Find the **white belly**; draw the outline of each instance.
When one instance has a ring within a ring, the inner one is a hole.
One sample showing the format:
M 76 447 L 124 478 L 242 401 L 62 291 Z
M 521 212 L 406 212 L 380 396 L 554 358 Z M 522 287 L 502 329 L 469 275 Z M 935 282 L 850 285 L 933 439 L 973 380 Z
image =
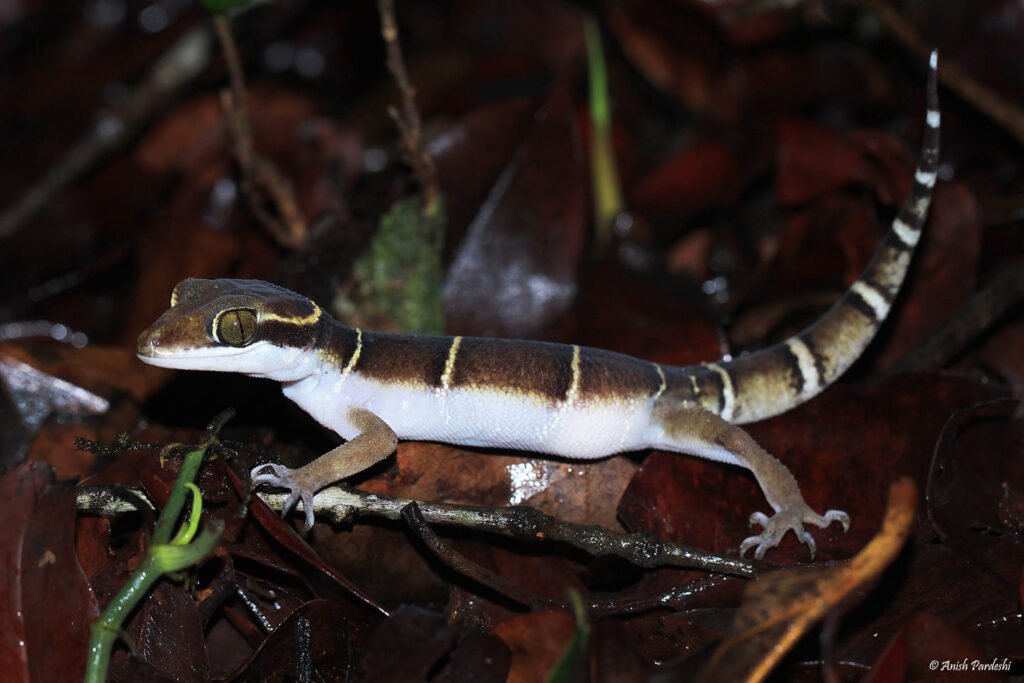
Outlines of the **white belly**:
M 650 401 L 642 400 L 554 405 L 535 396 L 469 389 L 419 389 L 406 385 L 377 383 L 353 373 L 343 378 L 341 373 L 332 371 L 284 387 L 284 393 L 325 426 L 349 440 L 357 434 L 346 418 L 349 407 L 360 407 L 371 411 L 386 421 L 401 439 L 438 441 L 458 445 L 509 448 L 577 458 L 595 458 L 644 447 L 651 408 Z

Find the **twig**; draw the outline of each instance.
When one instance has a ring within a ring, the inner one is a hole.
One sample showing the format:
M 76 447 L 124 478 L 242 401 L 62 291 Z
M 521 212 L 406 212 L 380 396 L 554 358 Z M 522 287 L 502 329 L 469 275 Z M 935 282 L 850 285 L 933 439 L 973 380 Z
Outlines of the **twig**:
M 106 517 L 113 517 L 138 511 L 156 512 L 156 508 L 146 495 L 142 489 L 126 487 L 105 485 L 79 485 L 76 489 L 77 509 L 81 511 L 100 515 Z
M 495 508 L 416 501 L 424 520 L 432 524 L 463 527 L 516 539 L 561 542 L 596 556 L 618 556 L 636 566 L 645 568 L 668 567 L 693 568 L 753 579 L 758 574 L 757 563 L 737 558 L 726 557 L 676 544 L 647 534 L 627 534 L 615 532 L 598 526 L 576 524 L 559 520 L 527 506 Z M 401 510 L 413 499 L 372 494 L 340 486 L 332 486 L 320 491 L 313 499 L 314 512 L 320 519 L 333 523 L 342 523 L 359 516 L 371 516 L 398 521 L 402 520 Z M 105 515 L 112 514 L 97 496 L 85 498 L 79 496 L 79 510 Z M 282 511 L 287 494 L 261 493 L 257 495 L 273 510 Z
M 153 67 L 144 80 L 131 93 L 114 108 L 99 114 L 92 130 L 80 140 L 10 207 L 0 215 L 0 238 L 8 237 L 40 212 L 61 189 L 91 170 L 104 156 L 117 149 L 130 139 L 149 121 L 153 114 L 161 110 L 171 97 L 203 71 L 209 61 L 210 47 L 210 33 L 204 26 L 185 32 Z
M 534 609 L 566 606 L 565 601 L 548 599 L 531 592 L 470 560 L 447 544 L 430 528 L 423 516 L 418 504 L 413 501 L 401 508 L 401 516 L 406 523 L 428 547 L 437 558 L 456 571 L 516 602 Z
M 220 43 L 229 75 L 229 88 L 221 91 L 221 102 L 224 109 L 233 152 L 241 171 L 241 189 L 251 210 L 256 218 L 283 247 L 297 249 L 304 245 L 309 235 L 308 224 L 298 206 L 291 182 L 274 164 L 256 151 L 248 111 L 248 102 L 239 53 L 226 14 L 215 14 L 212 20 Z M 277 216 L 268 211 L 263 204 L 265 196 L 276 210 Z
M 1022 144 L 1024 144 L 1024 109 L 1005 99 L 994 90 L 980 83 L 950 58 L 943 56 L 938 75 L 941 82 L 990 118 L 1003 127 Z M 934 46 L 923 38 L 917 30 L 886 0 L 860 0 L 861 4 L 874 14 L 882 25 L 924 63 Z
M 512 538 L 562 542 L 596 556 L 610 555 L 622 557 L 634 565 L 647 568 L 666 566 L 695 568 L 746 577 L 756 576 L 755 564 L 744 560 L 725 557 L 682 546 L 645 534 L 622 534 L 597 526 L 576 524 L 562 521 L 528 506 L 497 508 L 458 505 L 417 501 L 424 518 L 429 523 L 471 528 Z M 401 520 L 401 511 L 412 499 L 371 494 L 340 486 L 333 486 L 319 492 L 314 498 L 314 511 L 323 519 L 339 524 L 355 516 L 370 515 L 395 520 Z M 272 509 L 281 510 L 287 496 L 283 494 L 264 494 L 259 495 Z
M 963 351 L 969 343 L 985 332 L 1011 308 L 1024 300 L 1024 269 L 1011 265 L 1005 269 L 985 287 L 977 292 L 955 313 L 947 320 L 943 326 L 923 343 L 900 359 L 897 363 L 887 370 L 886 375 L 931 368 L 941 368 Z
M 410 81 L 404 65 L 395 18 L 393 0 L 378 0 L 378 7 L 381 18 L 381 33 L 387 49 L 387 65 L 399 89 L 402 99 L 402 108 L 400 113 L 395 107 L 389 107 L 389 113 L 400 131 L 404 154 L 420 182 L 422 194 L 421 215 L 430 216 L 438 209 L 439 187 L 436 169 L 432 159 L 423 146 L 421 121 L 415 102 L 415 90 Z

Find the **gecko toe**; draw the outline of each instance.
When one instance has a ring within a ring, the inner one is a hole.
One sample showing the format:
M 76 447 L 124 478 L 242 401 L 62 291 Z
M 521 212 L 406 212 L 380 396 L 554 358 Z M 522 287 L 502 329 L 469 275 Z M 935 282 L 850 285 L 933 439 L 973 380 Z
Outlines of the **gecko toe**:
M 833 522 L 838 521 L 842 525 L 844 533 L 845 532 L 849 531 L 850 523 L 850 517 L 846 512 L 839 510 L 832 509 L 827 511 L 823 516 L 826 523 L 822 528 L 825 528 Z
M 304 530 L 307 532 L 313 527 L 315 519 L 312 494 L 308 492 L 303 492 L 301 496 L 305 518 Z
M 264 484 L 282 488 L 292 488 L 291 470 L 281 465 L 272 463 L 266 463 L 253 468 L 250 472 L 250 478 L 252 487 L 254 488 L 259 485 Z
M 807 546 L 810 554 L 810 559 L 813 561 L 816 551 L 816 543 L 812 535 L 801 527 L 801 533 L 798 532 L 798 536 L 803 543 Z
M 743 541 L 739 548 L 741 558 L 750 548 L 756 548 L 754 554 L 755 559 L 762 559 L 766 551 L 777 546 L 789 531 L 793 532 L 799 541 L 807 546 L 812 561 L 816 553 L 816 543 L 812 535 L 804 528 L 804 524 L 811 524 L 826 529 L 832 522 L 839 521 L 847 531 L 850 521 L 849 516 L 841 510 L 829 510 L 823 515 L 819 515 L 805 504 L 783 508 L 770 517 L 760 512 L 753 513 L 750 517 L 751 525 L 757 524 L 762 527 L 762 532 Z
M 761 512 L 754 512 L 749 516 L 748 524 L 751 526 L 757 525 L 763 528 L 767 527 L 769 523 L 769 517 Z
M 756 547 L 754 555 L 755 559 L 761 559 L 763 556 L 766 549 L 762 535 L 757 535 L 746 538 L 741 544 L 739 550 L 740 557 L 744 557 L 746 552 L 752 548 Z
M 315 520 L 313 504 L 313 492 L 308 487 L 303 485 L 295 475 L 294 471 L 280 464 L 267 463 L 251 469 L 250 476 L 253 488 L 264 484 L 275 487 L 286 489 L 289 494 L 282 507 L 281 516 L 285 518 L 301 499 L 305 518 L 304 527 L 306 531 L 312 528 Z

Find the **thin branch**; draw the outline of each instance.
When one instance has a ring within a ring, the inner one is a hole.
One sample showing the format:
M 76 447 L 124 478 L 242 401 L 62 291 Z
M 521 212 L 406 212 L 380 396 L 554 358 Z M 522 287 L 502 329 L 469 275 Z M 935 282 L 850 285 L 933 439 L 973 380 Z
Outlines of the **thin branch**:
M 429 523 L 466 528 L 520 540 L 561 542 L 596 556 L 618 556 L 636 566 L 645 568 L 668 567 L 691 568 L 749 578 L 758 575 L 759 563 L 709 553 L 663 540 L 651 535 L 619 533 L 597 526 L 565 522 L 527 506 L 495 508 L 416 501 L 424 520 Z M 402 510 L 412 499 L 367 493 L 341 486 L 333 486 L 322 490 L 314 497 L 314 511 L 320 520 L 341 524 L 362 515 L 402 521 Z M 114 514 L 111 508 L 104 507 L 103 501 L 95 496 L 85 498 L 79 496 L 79 510 L 104 515 Z M 258 493 L 259 497 L 273 510 L 282 511 L 287 494 Z
M 111 518 L 141 510 L 150 513 L 156 512 L 156 508 L 142 489 L 107 485 L 80 485 L 76 488 L 77 504 L 77 510 Z
M 943 84 L 1008 131 L 1019 143 L 1024 144 L 1024 111 L 1017 105 L 1005 99 L 993 89 L 979 82 L 955 62 L 946 56 L 942 56 L 938 74 L 940 80 Z M 887 0 L 860 0 L 861 4 L 874 14 L 881 24 L 900 42 L 916 55 L 923 64 L 935 46 L 923 37 Z
M 459 573 L 518 603 L 535 610 L 554 607 L 566 607 L 565 601 L 548 599 L 531 592 L 508 580 L 504 577 L 470 560 L 447 544 L 434 532 L 423 517 L 422 512 L 416 502 L 412 501 L 401 509 L 401 516 L 406 523 L 440 560 Z
M 624 534 L 593 525 L 582 525 L 562 521 L 528 506 L 501 508 L 482 507 L 417 501 L 424 518 L 428 523 L 469 528 L 512 538 L 538 541 L 542 540 L 565 543 L 595 556 L 619 556 L 637 566 L 648 568 L 668 566 L 694 568 L 746 577 L 756 576 L 756 564 L 741 559 L 725 557 L 675 544 L 648 534 Z M 314 498 L 314 509 L 318 517 L 337 524 L 364 515 L 401 521 L 401 509 L 413 500 L 406 498 L 371 494 L 340 486 L 333 486 L 320 491 Z M 271 509 L 282 510 L 286 494 L 259 494 Z
M 233 152 L 241 171 L 241 188 L 250 209 L 256 218 L 283 247 L 297 249 L 304 245 L 309 235 L 308 224 L 297 204 L 293 186 L 287 177 L 271 161 L 256 152 L 248 110 L 248 101 L 239 53 L 226 15 L 217 13 L 212 20 L 219 40 L 229 75 L 229 88 L 221 91 L 221 101 L 225 114 Z M 266 200 L 276 209 L 276 216 L 263 206 Z
M 422 197 L 421 214 L 426 216 L 435 212 L 439 198 L 439 186 L 436 169 L 432 159 L 423 146 L 421 119 L 415 101 L 415 89 L 412 85 L 406 71 L 399 41 L 394 9 L 394 0 L 378 0 L 378 7 L 381 18 L 381 33 L 387 49 L 387 65 L 399 89 L 402 99 L 402 107 L 401 112 L 394 108 L 389 108 L 389 112 L 400 132 L 404 154 L 408 162 L 412 167 L 421 185 Z
M 941 368 L 962 353 L 969 343 L 986 332 L 1013 307 L 1024 300 L 1024 270 L 1018 266 L 1008 266 L 985 287 L 977 292 L 946 321 L 943 326 L 923 343 L 908 353 L 887 371 L 886 375 L 925 369 Z
M 0 214 L 0 239 L 12 234 L 49 204 L 58 192 L 87 173 L 104 157 L 119 148 L 129 140 L 186 85 L 205 69 L 209 61 L 211 39 L 209 31 L 204 27 L 198 27 L 184 33 L 154 65 L 143 81 L 125 98 L 112 109 L 99 113 L 92 130 L 76 142 L 63 158 L 50 167 L 39 180 L 22 195 L 16 203 Z

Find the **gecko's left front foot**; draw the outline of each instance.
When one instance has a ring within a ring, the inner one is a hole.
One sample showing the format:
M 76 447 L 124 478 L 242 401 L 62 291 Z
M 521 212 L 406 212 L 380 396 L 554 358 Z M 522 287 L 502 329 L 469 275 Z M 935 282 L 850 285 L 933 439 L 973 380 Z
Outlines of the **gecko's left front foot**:
M 804 529 L 803 524 L 812 524 L 821 528 L 827 528 L 833 521 L 838 521 L 842 524 L 844 531 L 848 531 L 850 523 L 849 514 L 839 510 L 830 510 L 820 516 L 801 500 L 799 505 L 785 508 L 770 517 L 760 512 L 756 512 L 751 515 L 749 521 L 751 525 L 757 524 L 763 528 L 762 534 L 748 537 L 741 543 L 739 551 L 741 558 L 749 548 L 756 547 L 754 554 L 755 559 L 761 560 L 767 550 L 777 546 L 788 531 L 792 530 L 800 541 L 808 546 L 812 561 L 816 550 L 815 542 L 811 534 Z
M 291 509 L 301 499 L 305 516 L 305 530 L 309 531 L 314 524 L 313 497 L 316 491 L 301 481 L 300 471 L 291 469 L 279 464 L 268 463 L 256 467 L 251 470 L 250 475 L 253 490 L 262 483 L 288 490 L 289 495 L 282 509 L 282 517 L 286 516 Z

